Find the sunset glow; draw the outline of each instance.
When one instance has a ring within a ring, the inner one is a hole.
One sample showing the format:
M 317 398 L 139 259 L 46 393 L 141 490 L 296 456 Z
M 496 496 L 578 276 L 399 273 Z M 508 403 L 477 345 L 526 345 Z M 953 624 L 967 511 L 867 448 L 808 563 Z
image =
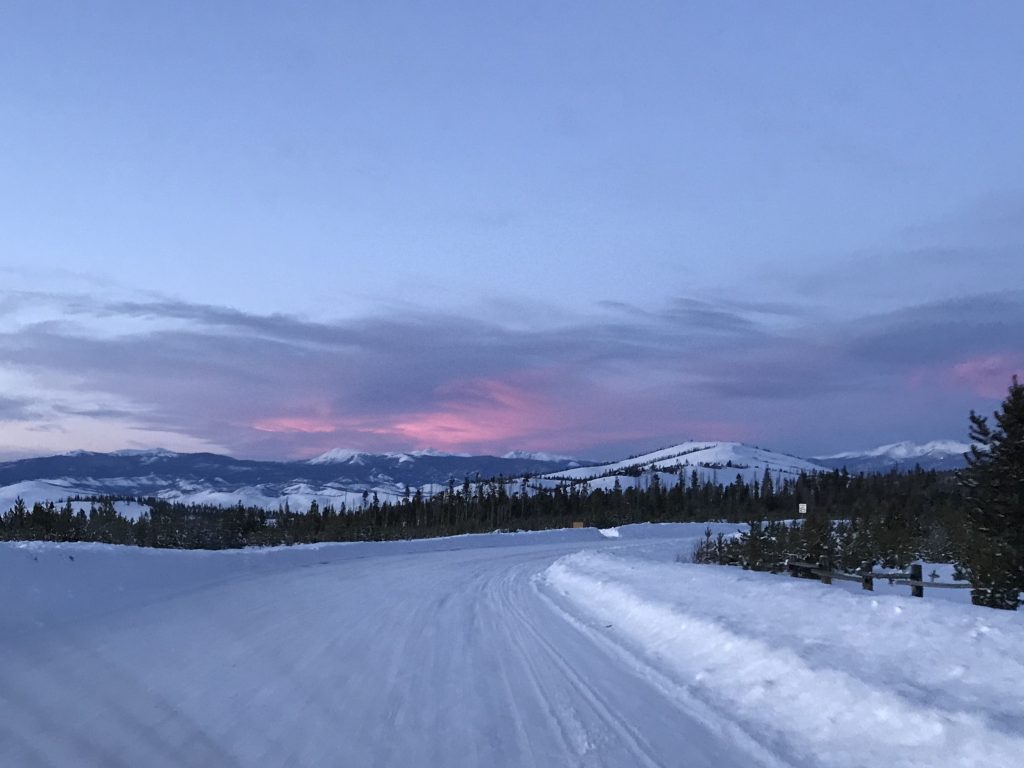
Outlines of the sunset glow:
M 35 3 L 15 4 L 0 23 L 5 151 L 0 185 L 0 457 L 58 453 L 83 447 L 198 446 L 251 458 L 302 458 L 337 447 L 368 450 L 545 451 L 599 458 L 636 453 L 689 438 L 745 440 L 809 456 L 905 440 L 964 439 L 969 410 L 990 411 L 1024 364 L 1024 155 L 1024 113 L 1013 74 L 1023 68 L 1018 5 L 982 14 L 964 4 L 860 4 L 812 11 L 750 3 L 741 15 L 715 4 L 508 5 L 484 10 L 443 3 L 428 10 L 377 4 L 323 4 L 301 11 L 258 2 L 235 14 L 196 4 L 111 3 L 54 14 Z
M 952 370 L 955 380 L 979 396 L 994 399 L 1004 397 L 1013 373 L 1024 371 L 1024 353 L 1014 358 L 1009 355 L 999 354 L 964 360 L 953 365 Z

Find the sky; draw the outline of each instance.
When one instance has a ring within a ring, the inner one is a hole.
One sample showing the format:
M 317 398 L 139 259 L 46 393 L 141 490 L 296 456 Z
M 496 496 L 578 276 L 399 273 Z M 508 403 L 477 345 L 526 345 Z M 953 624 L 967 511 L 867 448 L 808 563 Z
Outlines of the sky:
M 1024 170 L 1023 5 L 1017 2 L 412 3 L 402 2 L 11 2 L 0 15 L 0 458 L 86 450 L 159 447 L 259 458 L 303 458 L 336 447 L 500 453 L 519 448 L 605 459 L 693 439 L 740 440 L 806 456 L 909 440 L 966 437 L 968 411 L 997 408 L 1014 372 L 1024 374 Z

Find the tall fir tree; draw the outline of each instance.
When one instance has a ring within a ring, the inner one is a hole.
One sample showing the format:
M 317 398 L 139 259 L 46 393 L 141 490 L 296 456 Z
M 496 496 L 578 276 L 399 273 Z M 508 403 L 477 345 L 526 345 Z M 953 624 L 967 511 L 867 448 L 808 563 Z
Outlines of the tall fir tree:
M 1024 387 L 1015 375 L 1000 410 L 993 414 L 994 424 L 972 411 L 970 415 L 970 435 L 972 446 L 967 458 L 968 467 L 959 475 L 967 497 L 965 544 L 961 557 L 961 567 L 972 583 L 972 599 L 976 604 L 1015 610 L 1019 604 L 1019 593 L 1024 587 Z

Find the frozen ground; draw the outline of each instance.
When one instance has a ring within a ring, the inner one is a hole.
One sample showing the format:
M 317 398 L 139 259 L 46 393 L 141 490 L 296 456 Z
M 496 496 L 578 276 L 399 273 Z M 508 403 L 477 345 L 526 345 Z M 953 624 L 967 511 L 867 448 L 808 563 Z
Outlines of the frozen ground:
M 704 525 L 625 526 L 615 534 L 590 529 L 382 544 L 345 544 L 221 553 L 156 551 L 91 545 L 0 544 L 0 766 L 831 766 L 1017 766 L 1024 749 L 1024 617 L 929 597 L 920 601 L 900 592 L 874 594 L 724 567 L 677 565 Z

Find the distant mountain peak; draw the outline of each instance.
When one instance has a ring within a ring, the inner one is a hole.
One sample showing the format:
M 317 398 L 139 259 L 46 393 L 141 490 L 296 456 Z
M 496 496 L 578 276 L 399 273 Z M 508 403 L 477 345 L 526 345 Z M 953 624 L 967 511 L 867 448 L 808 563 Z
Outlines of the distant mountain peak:
M 357 464 L 362 463 L 362 460 L 371 454 L 356 449 L 348 448 L 333 448 L 305 462 L 314 465 L 324 464 L 345 463 L 352 463 Z
M 454 457 L 467 458 L 472 454 L 447 452 L 428 447 L 428 448 L 406 452 L 406 455 L 413 457 Z
M 170 457 L 180 455 L 176 452 L 161 448 L 149 448 L 147 449 L 124 449 L 111 452 L 111 455 L 122 457 Z
M 939 470 L 946 471 L 959 469 L 967 465 L 963 455 L 968 452 L 971 446 L 967 443 L 953 440 L 934 440 L 923 443 L 917 443 L 910 441 L 901 441 L 859 451 L 847 451 L 828 456 L 816 456 L 813 460 L 837 469 L 844 467 L 852 472 L 886 472 L 894 469 L 911 469 L 916 466 L 929 470 Z
M 817 457 L 823 460 L 831 460 L 855 458 L 887 458 L 898 461 L 924 457 L 944 457 L 959 456 L 971 450 L 969 444 L 952 440 L 935 440 L 924 443 L 915 443 L 911 441 L 901 441 L 862 451 L 852 451 L 840 453 L 834 455 Z
M 536 481 L 550 486 L 565 483 L 586 483 L 591 488 L 612 489 L 617 481 L 622 486 L 650 483 L 650 476 L 656 473 L 664 484 L 686 481 L 695 473 L 702 482 L 731 483 L 739 476 L 747 483 L 759 482 L 767 471 L 774 480 L 825 471 L 825 467 L 797 457 L 738 442 L 718 441 L 689 441 L 625 459 L 620 461 L 552 472 L 544 475 Z
M 388 460 L 396 460 L 403 463 L 413 461 L 418 458 L 439 458 L 450 457 L 469 458 L 471 454 L 445 452 L 430 448 L 404 452 L 373 453 L 351 448 L 334 448 L 308 460 L 307 464 L 315 465 L 332 464 L 342 464 L 363 465 L 369 460 L 377 459 Z
M 152 458 L 171 457 L 183 455 L 163 448 L 148 448 L 144 449 L 122 449 L 109 452 L 101 452 L 79 449 L 65 452 L 57 455 L 69 457 L 109 456 L 123 458 Z
M 543 452 L 533 452 L 521 450 L 513 450 L 502 455 L 501 458 L 515 460 L 529 460 L 553 462 L 559 462 L 578 463 L 579 460 L 574 457 L 565 455 Z

